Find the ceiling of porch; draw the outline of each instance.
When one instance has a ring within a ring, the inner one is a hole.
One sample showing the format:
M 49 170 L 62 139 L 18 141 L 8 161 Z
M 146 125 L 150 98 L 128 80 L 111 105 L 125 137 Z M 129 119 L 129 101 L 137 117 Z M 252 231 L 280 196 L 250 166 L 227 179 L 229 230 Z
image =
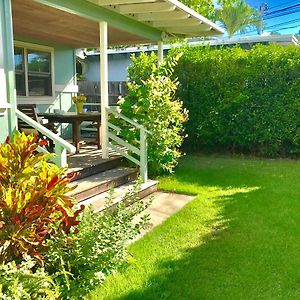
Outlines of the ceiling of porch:
M 18 37 L 26 38 L 37 42 L 44 41 L 50 44 L 58 44 L 70 46 L 75 48 L 90 47 L 97 47 L 99 44 L 99 26 L 98 21 L 82 17 L 68 11 L 54 8 L 37 2 L 33 0 L 12 0 L 13 20 L 14 35 L 18 40 Z M 222 34 L 222 30 L 213 23 L 189 9 L 185 6 L 175 0 L 90 0 L 86 2 L 99 6 L 118 14 L 122 17 L 125 17 L 160 31 L 164 34 L 166 38 L 175 37 L 202 36 Z M 109 45 L 129 45 L 142 43 L 146 43 L 151 41 L 143 36 L 134 34 L 115 27 L 109 26 L 108 33 Z

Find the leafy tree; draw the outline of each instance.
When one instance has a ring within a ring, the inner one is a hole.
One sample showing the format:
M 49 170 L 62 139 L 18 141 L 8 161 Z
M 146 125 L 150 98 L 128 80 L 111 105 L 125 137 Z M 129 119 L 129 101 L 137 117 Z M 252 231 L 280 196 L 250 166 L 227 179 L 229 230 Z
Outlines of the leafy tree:
M 181 2 L 194 10 L 200 14 L 208 18 L 212 18 L 214 14 L 215 11 L 213 1 L 211 0 L 182 0 Z
M 234 1 L 230 0 L 220 1 L 221 7 L 215 10 L 215 19 L 221 22 L 224 26 L 229 36 L 232 37 L 234 33 L 240 31 L 244 31 L 248 27 L 253 27 L 251 26 L 259 27 L 259 12 L 255 9 L 247 4 L 244 0 L 238 0 Z

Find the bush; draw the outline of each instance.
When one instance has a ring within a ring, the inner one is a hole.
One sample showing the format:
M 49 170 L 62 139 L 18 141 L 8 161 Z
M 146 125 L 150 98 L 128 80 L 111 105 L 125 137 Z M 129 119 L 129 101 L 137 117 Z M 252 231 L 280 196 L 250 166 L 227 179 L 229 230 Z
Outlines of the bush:
M 65 174 L 66 169 L 61 169 L 51 163 L 47 162 L 48 157 L 41 153 L 36 154 L 37 147 L 41 144 L 37 142 L 37 137 L 29 136 L 15 132 L 11 142 L 8 138 L 5 144 L 0 144 L 0 257 L 1 262 L 9 262 L 13 260 L 19 262 L 28 256 L 38 260 L 40 264 L 43 264 L 43 252 L 46 248 L 46 240 L 52 236 L 60 234 L 62 232 L 68 232 L 70 228 L 79 223 L 75 219 L 80 210 L 74 213 L 72 209 L 74 204 L 74 200 L 65 194 L 71 190 L 67 185 L 73 177 Z
M 128 206 L 122 201 L 114 208 L 107 210 L 100 214 L 94 212 L 90 209 L 85 209 L 80 218 L 80 223 L 77 228 L 78 232 L 71 232 L 71 234 L 63 234 L 48 241 L 49 249 L 47 256 L 46 268 L 52 274 L 60 274 L 55 276 L 55 282 L 61 286 L 61 294 L 64 299 L 78 299 L 88 292 L 103 281 L 107 275 L 111 274 L 119 268 L 129 258 L 127 250 L 128 241 L 134 239 L 146 225 L 148 222 L 148 215 L 140 215 L 149 204 L 141 201 L 137 201 L 137 194 L 140 184 L 136 183 L 135 187 L 124 197 Z M 108 208 L 112 204 L 114 197 L 112 192 L 107 203 Z
M 175 96 L 175 94 L 178 84 L 177 80 L 171 78 L 174 67 L 181 55 L 169 56 L 157 67 L 157 59 L 153 52 L 150 56 L 142 53 L 137 57 L 132 57 L 133 63 L 129 68 L 128 72 L 129 76 L 128 95 L 119 101 L 121 112 L 128 117 L 136 121 L 147 128 L 152 134 L 148 136 L 148 159 L 149 173 L 154 175 L 164 172 L 172 172 L 177 164 L 179 157 L 182 155 L 179 149 L 183 141 L 183 124 L 187 119 L 187 111 L 183 109 L 182 104 Z M 133 130 L 125 128 L 121 126 L 122 130 L 119 134 L 128 141 L 137 146 L 136 141 L 139 141 L 139 130 Z
M 54 282 L 52 277 L 42 268 L 36 268 L 36 263 L 33 259 L 28 259 L 17 266 L 14 262 L 10 262 L 6 264 L 0 264 L 0 299 L 11 300 L 23 300 L 32 299 L 36 300 L 43 299 L 47 299 L 52 300 L 59 299 L 59 288 Z
M 180 82 L 178 94 L 189 111 L 189 120 L 186 126 L 186 131 L 189 137 L 186 144 L 194 150 L 239 152 L 267 156 L 292 155 L 300 155 L 300 91 L 299 87 L 300 81 L 300 53 L 296 47 L 284 47 L 277 45 L 264 46 L 258 45 L 249 50 L 243 50 L 238 47 L 218 49 L 206 47 L 184 48 L 184 54 L 173 72 Z

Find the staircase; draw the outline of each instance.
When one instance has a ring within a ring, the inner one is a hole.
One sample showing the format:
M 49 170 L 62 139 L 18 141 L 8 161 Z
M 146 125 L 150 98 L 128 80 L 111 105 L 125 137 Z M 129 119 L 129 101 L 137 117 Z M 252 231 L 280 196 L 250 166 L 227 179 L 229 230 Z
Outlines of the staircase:
M 70 194 L 78 201 L 78 205 L 82 204 L 86 206 L 91 205 L 94 210 L 98 212 L 102 211 L 104 209 L 106 200 L 109 194 L 110 189 L 114 188 L 114 198 L 113 205 L 117 203 L 123 199 L 125 194 L 131 189 L 133 188 L 134 182 L 138 177 L 138 170 L 135 168 L 126 167 L 123 157 L 116 156 L 110 159 L 99 161 L 95 164 L 83 167 L 83 168 L 77 171 L 78 175 L 71 183 L 71 185 L 78 185 Z M 157 189 L 157 182 L 149 179 L 146 183 L 142 183 L 140 191 L 138 193 L 139 198 L 143 198 L 156 191 Z

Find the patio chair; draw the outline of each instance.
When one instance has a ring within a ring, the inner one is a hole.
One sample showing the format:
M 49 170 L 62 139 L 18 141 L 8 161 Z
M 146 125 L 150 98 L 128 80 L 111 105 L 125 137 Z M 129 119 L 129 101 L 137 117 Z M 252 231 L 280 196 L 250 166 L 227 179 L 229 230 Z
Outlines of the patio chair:
M 17 108 L 23 113 L 53 132 L 53 133 L 57 134 L 57 131 L 55 126 L 54 123 L 49 123 L 51 122 L 44 124 L 42 122 L 42 118 L 38 117 L 37 107 L 33 104 L 19 104 Z M 54 146 L 53 141 L 44 136 L 43 134 L 39 132 L 34 128 L 20 119 L 18 119 L 18 127 L 19 131 L 23 132 L 26 134 L 31 134 L 38 135 L 40 140 L 48 140 L 48 144 L 46 148 L 49 152 L 53 152 Z

